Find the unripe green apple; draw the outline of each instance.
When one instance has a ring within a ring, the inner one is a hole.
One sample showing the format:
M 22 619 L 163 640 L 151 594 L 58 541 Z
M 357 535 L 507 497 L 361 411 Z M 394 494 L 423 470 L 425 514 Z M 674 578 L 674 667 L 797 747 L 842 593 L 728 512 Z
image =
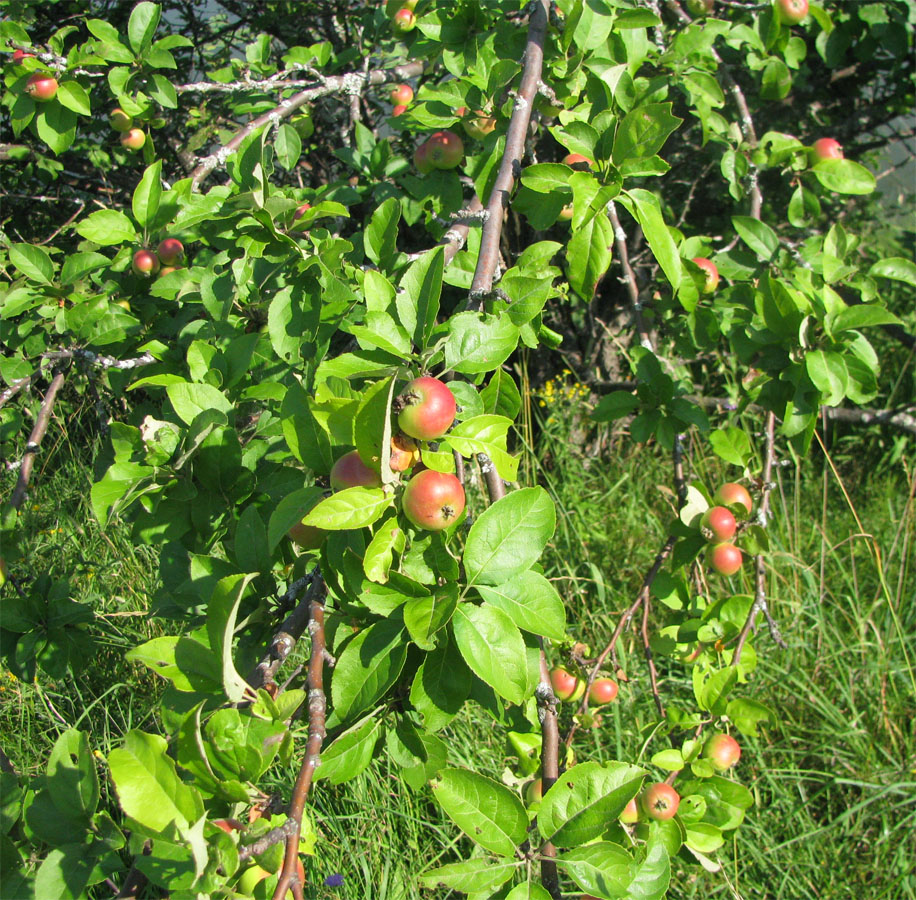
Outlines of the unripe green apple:
M 625 824 L 635 824 L 639 819 L 639 807 L 637 802 L 637 798 L 633 797 L 627 804 L 619 816 L 619 821 Z
M 573 218 L 574 212 L 574 207 L 572 203 L 563 206 L 558 215 L 558 221 L 569 222 Z
M 540 777 L 527 783 L 524 787 L 524 798 L 526 803 L 530 805 L 541 800 L 543 796 L 543 783 Z
M 268 877 L 271 873 L 257 865 L 253 865 L 243 872 L 237 884 L 236 889 L 239 893 L 247 897 L 252 897 L 257 886 L 262 880 Z M 301 885 L 305 883 L 305 873 L 301 860 L 297 859 L 296 866 L 298 876 Z M 294 896 L 291 889 L 286 892 L 286 900 L 293 900 Z
M 110 114 L 109 119 L 109 123 L 113 130 L 123 133 L 129 131 L 133 126 L 133 117 L 132 117 L 119 108 L 115 108 Z
M 133 151 L 141 149 L 144 145 L 146 140 L 146 134 L 142 129 L 136 128 L 132 128 L 121 136 L 120 141 L 124 148 Z
M 38 102 L 45 102 L 52 99 L 56 95 L 58 88 L 58 82 L 52 75 L 42 72 L 34 72 L 27 80 L 25 88 L 25 92 L 34 100 Z

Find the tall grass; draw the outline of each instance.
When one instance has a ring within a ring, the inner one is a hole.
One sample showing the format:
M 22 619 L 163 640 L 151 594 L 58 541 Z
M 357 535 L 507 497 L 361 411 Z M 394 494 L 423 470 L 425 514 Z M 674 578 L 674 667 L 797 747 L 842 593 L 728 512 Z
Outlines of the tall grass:
M 781 652 L 763 631 L 755 641 L 760 664 L 742 691 L 774 708 L 779 720 L 748 741 L 736 777 L 749 786 L 756 800 L 736 838 L 716 855 L 722 871 L 710 874 L 681 859 L 675 861 L 671 897 L 816 900 L 916 898 L 913 864 L 916 827 L 916 591 L 914 477 L 905 456 L 873 458 L 862 443 L 849 441 L 835 460 L 816 447 L 808 461 L 778 466 L 770 536 L 773 556 L 768 595 L 790 649 Z M 125 651 L 161 630 L 146 614 L 156 583 L 156 554 L 133 544 L 125 525 L 100 529 L 87 508 L 94 452 L 90 441 L 77 446 L 63 437 L 35 476 L 32 495 L 22 514 L 29 538 L 27 560 L 13 569 L 22 578 L 44 571 L 71 579 L 75 599 L 94 605 L 96 654 L 67 679 L 24 684 L 0 676 L 0 744 L 23 774 L 40 772 L 56 736 L 70 725 L 87 729 L 93 746 L 105 754 L 133 727 L 154 728 L 159 683 L 122 659 Z M 603 646 L 655 556 L 674 508 L 670 461 L 657 447 L 636 447 L 618 436 L 592 433 L 580 418 L 581 397 L 556 388 L 542 407 L 534 403 L 527 459 L 533 478 L 549 490 L 558 507 L 558 528 L 543 563 L 567 602 L 571 633 L 595 647 Z M 319 833 L 318 853 L 307 861 L 308 897 L 359 900 L 406 900 L 459 895 L 419 891 L 416 875 L 429 868 L 476 852 L 443 816 L 427 792 L 406 787 L 393 764 L 380 759 L 362 776 L 334 789 L 319 781 L 309 807 Z M 657 719 L 639 653 L 628 635 L 623 652 L 631 680 L 598 729 L 578 732 L 577 759 L 645 760 L 658 746 L 646 742 Z M 471 765 L 498 779 L 508 770 L 505 729 L 472 704 L 443 733 L 453 765 Z M 688 447 L 689 474 L 710 483 L 730 477 L 698 440 Z M 690 702 L 688 666 L 673 665 L 662 670 L 661 689 L 666 698 Z M 273 772 L 273 789 L 287 796 L 293 769 Z M 325 877 L 343 873 L 343 887 L 322 887 Z M 13 475 L 2 474 L 0 492 L 8 493 Z

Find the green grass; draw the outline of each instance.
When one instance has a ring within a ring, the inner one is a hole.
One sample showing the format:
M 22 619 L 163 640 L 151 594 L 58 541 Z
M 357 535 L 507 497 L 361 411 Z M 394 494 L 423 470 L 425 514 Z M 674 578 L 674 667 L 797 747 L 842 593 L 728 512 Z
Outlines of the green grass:
M 723 871 L 713 874 L 676 859 L 670 897 L 815 900 L 916 898 L 916 877 L 912 873 L 912 836 L 916 829 L 916 603 L 916 518 L 906 457 L 870 459 L 867 446 L 842 441 L 834 470 L 815 446 L 807 463 L 778 467 L 770 535 L 774 560 L 767 592 L 790 649 L 781 652 L 763 631 L 755 641 L 760 664 L 741 692 L 774 708 L 779 721 L 746 741 L 736 776 L 751 789 L 756 801 L 738 835 L 716 855 Z M 161 684 L 123 659 L 124 651 L 175 624 L 151 622 L 145 614 L 157 585 L 155 553 L 134 546 L 124 525 L 101 530 L 87 507 L 94 448 L 87 439 L 78 446 L 59 435 L 35 474 L 31 496 L 21 515 L 28 538 L 27 560 L 12 569 L 21 578 L 44 572 L 71 579 L 74 599 L 94 605 L 96 652 L 71 676 L 54 682 L 41 675 L 33 686 L 1 678 L 0 744 L 23 774 L 39 773 L 56 736 L 71 725 L 89 730 L 92 746 L 106 755 L 130 728 L 156 729 L 155 706 Z M 617 436 L 577 451 L 568 438 L 576 424 L 570 403 L 561 398 L 545 409 L 531 465 L 558 505 L 558 527 L 544 563 L 567 602 L 571 633 L 598 648 L 607 640 L 619 614 L 631 601 L 664 536 L 673 508 L 669 459 L 656 448 L 636 448 Z M 458 895 L 418 891 L 417 872 L 472 854 L 472 844 L 446 821 L 426 791 L 413 791 L 399 779 L 395 766 L 381 759 L 357 779 L 334 789 L 320 781 L 309 805 L 319 832 L 318 855 L 308 860 L 309 897 L 345 900 L 400 900 Z M 627 635 L 623 643 L 630 681 L 598 730 L 578 733 L 577 760 L 619 758 L 644 762 L 663 742 L 645 743 L 655 715 L 637 642 Z M 443 733 L 452 761 L 500 779 L 507 764 L 504 729 L 476 707 L 470 707 Z M 697 442 L 687 449 L 689 474 L 710 483 L 740 474 L 720 467 Z M 664 665 L 660 689 L 667 699 L 691 703 L 688 666 Z M 287 795 L 292 770 L 275 772 L 272 787 Z M 325 876 L 340 872 L 346 877 L 343 888 L 322 888 Z M 1 475 L 2 494 L 12 487 L 12 474 Z

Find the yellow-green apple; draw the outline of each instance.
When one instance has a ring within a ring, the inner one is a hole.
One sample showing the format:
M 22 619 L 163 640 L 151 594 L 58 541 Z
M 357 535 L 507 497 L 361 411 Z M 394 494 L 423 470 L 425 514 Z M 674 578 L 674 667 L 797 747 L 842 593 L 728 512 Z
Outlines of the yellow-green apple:
M 410 382 L 402 394 L 397 398 L 395 407 L 398 411 L 398 425 L 401 431 L 410 437 L 425 441 L 436 440 L 444 435 L 455 419 L 457 407 L 455 397 L 445 383 L 431 376 L 422 376 Z
M 112 129 L 121 133 L 128 132 L 133 126 L 133 117 L 124 112 L 121 108 L 114 108 L 109 116 L 109 122 Z
M 413 476 L 406 486 L 402 499 L 402 509 L 408 520 L 418 527 L 432 531 L 440 531 L 452 524 L 461 514 L 465 507 L 465 494 L 462 484 L 455 475 L 426 469 Z
M 639 818 L 639 809 L 636 798 L 634 796 L 627 804 L 619 816 L 619 821 L 625 824 L 633 824 L 637 822 Z
M 40 102 L 44 102 L 51 99 L 56 95 L 58 88 L 58 82 L 52 75 L 42 72 L 34 72 L 27 80 L 25 88 L 25 92 L 34 100 Z
M 543 786 L 542 779 L 539 777 L 525 784 L 523 791 L 525 802 L 530 805 L 541 800 L 543 796 Z
M 243 872 L 237 884 L 236 889 L 239 893 L 246 897 L 252 897 L 257 886 L 261 881 L 271 875 L 268 871 L 257 865 L 253 865 Z M 305 884 L 305 873 L 301 860 L 297 859 L 296 868 L 300 883 Z M 294 895 L 291 889 L 286 892 L 286 900 L 293 900 Z

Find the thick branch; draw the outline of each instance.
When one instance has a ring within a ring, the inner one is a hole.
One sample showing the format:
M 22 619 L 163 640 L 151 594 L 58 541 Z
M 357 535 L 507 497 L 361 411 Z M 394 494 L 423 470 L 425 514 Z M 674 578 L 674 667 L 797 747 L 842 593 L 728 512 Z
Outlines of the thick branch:
M 536 692 L 542 737 L 541 764 L 542 792 L 546 792 L 559 778 L 559 736 L 557 716 L 557 700 L 553 692 L 547 662 L 542 646 L 539 656 L 540 680 Z M 542 855 L 541 866 L 541 883 L 554 900 L 559 900 L 561 894 L 555 858 L 556 850 L 553 844 L 547 842 L 539 848 Z
M 483 225 L 480 251 L 470 293 L 469 306 L 482 310 L 484 299 L 491 291 L 497 263 L 504 214 L 509 204 L 509 196 L 520 171 L 533 102 L 537 94 L 543 63 L 543 46 L 547 28 L 549 0 L 534 0 L 530 18 L 525 58 L 520 85 L 507 131 L 505 147 L 499 170 L 486 206 L 489 215 Z

